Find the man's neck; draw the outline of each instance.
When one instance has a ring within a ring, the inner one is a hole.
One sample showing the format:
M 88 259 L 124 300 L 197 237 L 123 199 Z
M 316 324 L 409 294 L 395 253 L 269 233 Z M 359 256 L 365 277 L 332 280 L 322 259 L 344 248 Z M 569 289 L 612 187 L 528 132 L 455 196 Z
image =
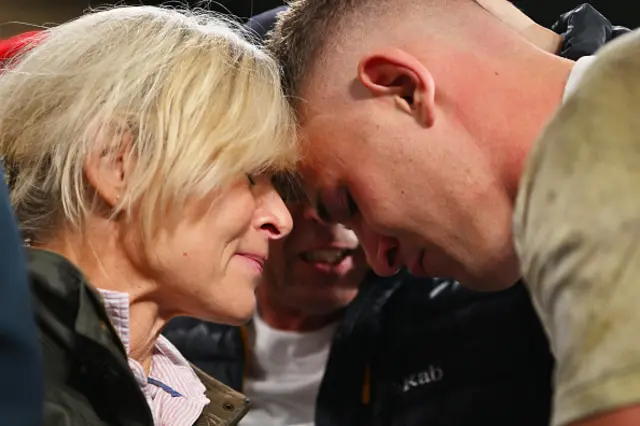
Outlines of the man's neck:
M 282 303 L 276 298 L 269 295 L 267 290 L 259 286 L 256 293 L 258 304 L 258 311 L 261 318 L 265 323 L 276 330 L 298 332 L 303 333 L 317 331 L 338 320 L 342 314 L 343 310 L 339 310 L 326 314 L 314 314 L 290 307 Z
M 515 66 L 496 69 L 494 90 L 490 89 L 491 85 L 487 86 L 488 94 L 483 95 L 476 92 L 478 105 L 486 105 L 487 113 L 483 115 L 479 110 L 475 116 L 483 119 L 468 124 L 468 129 L 475 138 L 486 145 L 487 152 L 491 154 L 494 169 L 501 174 L 497 177 L 503 182 L 507 196 L 514 203 L 517 195 L 520 178 L 524 170 L 527 157 L 544 128 L 562 102 L 566 85 L 575 62 L 551 55 L 541 51 L 536 54 L 527 56 Z
M 517 99 L 512 108 L 506 110 L 508 115 L 506 122 L 515 124 L 518 129 L 512 129 L 505 133 L 505 143 L 513 145 L 514 139 L 521 142 L 514 152 L 512 160 L 508 165 L 504 178 L 509 196 L 513 202 L 517 195 L 520 180 L 529 154 L 538 138 L 563 101 L 564 94 L 567 83 L 575 62 L 545 53 L 547 60 L 536 63 L 533 73 L 525 68 L 523 78 L 527 78 L 532 80 L 530 85 L 524 85 L 528 90 L 522 92 L 523 96 Z

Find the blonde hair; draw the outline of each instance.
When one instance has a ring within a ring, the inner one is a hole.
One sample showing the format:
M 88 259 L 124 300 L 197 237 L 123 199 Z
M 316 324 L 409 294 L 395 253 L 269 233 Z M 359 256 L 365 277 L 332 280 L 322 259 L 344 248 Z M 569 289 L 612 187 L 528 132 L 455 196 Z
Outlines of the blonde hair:
M 0 155 L 4 156 L 6 167 L 15 173 L 10 193 L 25 238 L 45 239 L 64 222 L 80 229 L 92 205 L 83 168 L 88 154 L 98 149 L 119 149 L 125 132 L 132 136 L 131 153 L 136 165 L 113 214 L 130 211 L 135 204 L 147 236 L 166 212 L 178 212 L 187 195 L 202 195 L 226 185 L 243 174 L 291 170 L 296 158 L 294 121 L 282 92 L 277 64 L 232 24 L 210 14 L 151 7 L 123 7 L 89 14 L 47 31 L 42 40 L 12 62 L 0 77 Z

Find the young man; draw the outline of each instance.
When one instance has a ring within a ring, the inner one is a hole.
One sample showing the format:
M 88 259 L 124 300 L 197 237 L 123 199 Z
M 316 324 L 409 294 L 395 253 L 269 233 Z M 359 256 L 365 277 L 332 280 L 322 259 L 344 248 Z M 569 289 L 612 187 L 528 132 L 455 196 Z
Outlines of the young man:
M 269 272 L 258 292 L 260 313 L 252 324 L 242 330 L 188 319 L 176 319 L 165 332 L 197 365 L 252 397 L 252 410 L 243 423 L 247 425 L 291 425 L 344 426 L 406 425 L 458 426 L 493 425 L 546 426 L 549 422 L 552 362 L 546 342 L 522 284 L 500 293 L 475 293 L 447 280 L 410 278 L 405 275 L 384 279 L 363 275 L 363 261 L 359 247 L 341 267 L 315 266 L 308 259 L 336 255 L 335 248 L 354 249 L 354 234 L 337 225 L 322 222 L 308 205 L 297 203 L 289 204 L 296 225 L 290 237 L 273 246 Z M 590 7 L 581 7 L 563 16 L 555 27 L 563 37 L 537 26 L 516 10 L 488 0 L 482 5 L 543 48 L 579 57 L 586 46 L 599 47 L 615 29 Z M 270 29 L 280 8 L 253 18 L 248 25 L 261 37 Z M 307 254 L 313 248 L 329 251 Z
M 514 246 L 511 220 L 526 159 L 543 127 L 593 62 L 589 57 L 575 62 L 549 54 L 535 46 L 472 0 L 405 0 L 390 2 L 375 0 L 299 0 L 281 18 L 270 45 L 285 69 L 284 84 L 301 121 L 305 152 L 301 169 L 322 220 L 345 223 L 355 230 L 375 271 L 388 276 L 406 264 L 415 275 L 452 276 L 466 285 L 486 289 L 502 289 L 521 279 L 519 260 Z M 592 237 L 587 230 L 602 230 L 602 206 L 588 196 L 587 183 L 608 187 L 604 166 L 588 179 L 574 179 L 555 194 L 552 180 L 534 194 L 544 193 L 547 199 L 520 194 L 522 208 L 517 222 L 527 275 L 533 277 L 533 294 L 558 356 L 554 425 L 639 425 L 640 381 L 635 379 L 635 337 L 611 311 L 621 301 L 610 297 L 606 281 L 632 280 L 624 271 L 633 260 L 631 227 L 614 227 L 602 254 L 612 258 L 587 257 L 580 249 L 588 246 L 594 253 L 604 236 Z M 601 92 L 600 108 L 619 100 L 627 112 L 602 122 L 589 121 L 586 112 L 571 121 L 585 130 L 601 125 L 599 143 L 606 145 L 606 134 L 617 138 L 616 128 L 632 129 L 640 106 L 623 89 L 635 90 L 639 73 L 630 59 L 636 46 L 630 35 L 626 44 L 601 61 L 599 77 L 607 76 L 618 84 L 613 93 Z M 561 197 L 574 203 L 569 220 L 581 224 L 583 233 L 560 232 L 562 239 L 550 238 L 559 227 L 546 228 L 535 238 L 539 226 L 563 220 L 564 209 L 553 208 L 554 222 L 534 208 L 534 218 L 527 217 L 532 199 L 547 205 Z M 569 172 L 576 163 L 585 174 L 597 154 L 574 147 L 581 139 L 576 136 L 568 147 L 573 153 L 550 163 Z M 609 167 L 628 170 L 614 185 L 635 189 L 635 178 L 620 158 L 607 157 Z M 612 205 L 637 213 L 620 199 L 637 199 L 634 193 L 625 193 Z M 578 277 L 586 259 L 595 259 L 588 276 Z M 542 168 L 554 149 L 546 149 L 534 164 Z M 596 293 L 606 306 L 572 304 L 572 300 L 595 303 Z M 608 261 L 610 276 L 592 272 Z M 582 98 L 579 91 L 567 108 L 576 108 Z M 616 296 L 624 300 L 636 300 L 628 290 Z M 575 291 L 586 291 L 587 298 L 576 298 Z M 557 284 L 547 291 L 545 278 Z M 574 284 L 573 294 L 562 290 Z M 562 137 L 555 148 L 564 148 Z M 620 215 L 609 223 L 620 224 Z

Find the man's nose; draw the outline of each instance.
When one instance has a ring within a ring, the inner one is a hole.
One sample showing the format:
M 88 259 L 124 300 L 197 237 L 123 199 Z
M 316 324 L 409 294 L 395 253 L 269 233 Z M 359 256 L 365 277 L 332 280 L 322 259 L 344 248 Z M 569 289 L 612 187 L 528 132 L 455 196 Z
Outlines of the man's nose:
M 397 239 L 380 235 L 364 227 L 356 227 L 355 231 L 366 254 L 368 263 L 377 275 L 384 276 L 391 276 L 396 274 L 401 267 L 399 256 L 399 244 Z

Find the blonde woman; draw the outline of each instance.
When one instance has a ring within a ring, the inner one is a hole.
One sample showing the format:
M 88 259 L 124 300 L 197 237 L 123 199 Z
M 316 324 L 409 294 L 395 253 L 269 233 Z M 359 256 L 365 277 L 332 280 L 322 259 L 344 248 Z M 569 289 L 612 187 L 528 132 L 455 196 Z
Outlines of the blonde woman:
M 47 31 L 0 75 L 0 151 L 10 175 L 11 197 L 24 238 L 29 242 L 27 255 L 45 366 L 45 425 L 153 425 L 176 426 L 236 424 L 247 410 L 247 399 L 193 368 L 160 333 L 167 320 L 180 314 L 237 325 L 251 317 L 255 307 L 254 290 L 268 255 L 268 242 L 290 233 L 292 219 L 270 181 L 271 173 L 289 169 L 295 160 L 293 122 L 280 89 L 276 63 L 220 19 L 151 7 L 136 7 L 97 12 Z

